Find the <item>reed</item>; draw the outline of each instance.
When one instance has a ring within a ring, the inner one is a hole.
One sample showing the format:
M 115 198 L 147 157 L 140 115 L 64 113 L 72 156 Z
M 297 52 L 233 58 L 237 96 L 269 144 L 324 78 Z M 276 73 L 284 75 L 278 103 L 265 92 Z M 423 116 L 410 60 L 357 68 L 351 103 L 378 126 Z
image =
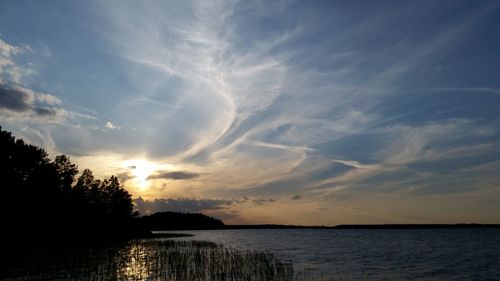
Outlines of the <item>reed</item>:
M 119 246 L 83 249 L 73 252 L 67 252 L 56 254 L 43 254 L 29 263 L 12 268 L 3 272 L 7 274 L 0 279 L 9 280 L 128 280 L 203 281 L 260 281 L 267 280 L 286 281 L 311 280 L 316 279 L 312 275 L 294 272 L 292 263 L 284 260 L 274 253 L 270 252 L 247 251 L 230 248 L 210 242 L 163 239 L 140 239 L 127 241 Z

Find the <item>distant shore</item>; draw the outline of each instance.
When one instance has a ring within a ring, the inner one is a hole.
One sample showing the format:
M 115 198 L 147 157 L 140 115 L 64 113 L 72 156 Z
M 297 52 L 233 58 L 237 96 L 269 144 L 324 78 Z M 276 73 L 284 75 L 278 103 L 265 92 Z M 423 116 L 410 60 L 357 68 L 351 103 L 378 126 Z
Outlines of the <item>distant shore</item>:
M 311 226 L 289 225 L 264 224 L 254 225 L 226 225 L 223 229 L 442 229 L 485 228 L 500 228 L 500 224 L 487 224 L 465 223 L 458 224 L 370 224 L 364 225 L 358 224 L 348 225 L 326 226 Z

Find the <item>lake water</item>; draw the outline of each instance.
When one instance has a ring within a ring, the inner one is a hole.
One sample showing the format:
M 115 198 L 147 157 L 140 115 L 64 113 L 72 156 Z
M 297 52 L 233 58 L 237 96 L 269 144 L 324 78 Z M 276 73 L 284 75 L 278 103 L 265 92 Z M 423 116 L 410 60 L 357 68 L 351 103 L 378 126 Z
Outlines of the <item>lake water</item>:
M 205 240 L 244 250 L 272 251 L 280 255 L 283 259 L 292 261 L 296 269 L 309 272 L 314 275 L 323 277 L 323 280 L 500 280 L 500 229 L 429 229 L 363 230 L 289 229 L 277 230 L 266 229 L 262 230 L 221 230 L 199 231 L 172 231 L 176 233 L 194 234 L 192 237 L 176 238 L 184 240 Z
M 171 235 L 152 238 L 130 239 L 89 240 L 80 238 L 68 239 L 0 239 L 2 261 L 0 265 L 0 280 L 158 280 L 181 281 L 264 281 L 391 280 L 500 280 L 500 229 L 492 229 L 364 230 L 289 229 L 283 230 L 225 230 L 203 231 L 177 231 L 169 233 L 181 233 L 194 235 L 175 238 Z

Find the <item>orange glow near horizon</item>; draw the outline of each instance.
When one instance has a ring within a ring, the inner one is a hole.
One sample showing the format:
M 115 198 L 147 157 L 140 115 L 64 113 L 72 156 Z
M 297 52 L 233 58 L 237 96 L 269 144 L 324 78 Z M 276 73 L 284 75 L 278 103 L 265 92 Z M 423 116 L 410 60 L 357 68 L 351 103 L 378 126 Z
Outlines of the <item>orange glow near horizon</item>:
M 169 169 L 174 166 L 171 164 L 159 164 L 143 159 L 131 159 L 123 162 L 123 168 L 129 169 L 134 178 L 130 181 L 140 190 L 147 190 L 151 185 L 150 180 L 147 178 L 156 172 L 156 171 Z

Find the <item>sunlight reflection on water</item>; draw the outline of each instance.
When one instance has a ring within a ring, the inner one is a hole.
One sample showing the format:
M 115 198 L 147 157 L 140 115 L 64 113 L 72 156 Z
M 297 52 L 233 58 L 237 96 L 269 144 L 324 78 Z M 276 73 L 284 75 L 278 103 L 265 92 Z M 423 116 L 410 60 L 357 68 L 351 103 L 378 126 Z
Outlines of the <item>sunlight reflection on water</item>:
M 129 247 L 125 260 L 126 260 L 125 264 L 122 268 L 118 268 L 117 273 L 118 279 L 135 280 L 146 280 L 151 276 L 150 271 L 148 267 L 147 258 L 147 253 L 145 247 L 142 245 L 135 245 Z

